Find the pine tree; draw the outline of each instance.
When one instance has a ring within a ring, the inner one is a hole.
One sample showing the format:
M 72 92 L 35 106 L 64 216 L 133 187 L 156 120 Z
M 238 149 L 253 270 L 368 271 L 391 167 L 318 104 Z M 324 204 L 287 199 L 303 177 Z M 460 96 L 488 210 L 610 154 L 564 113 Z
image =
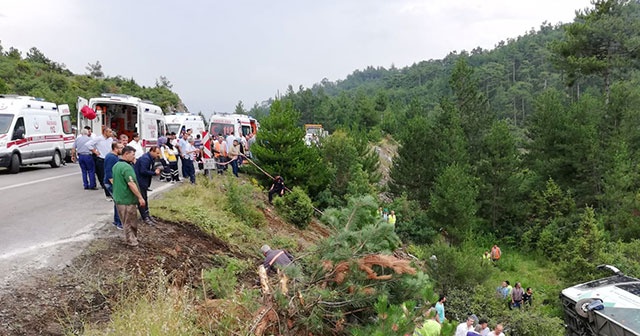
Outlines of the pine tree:
M 439 226 L 447 232 L 449 240 L 456 244 L 464 241 L 465 237 L 475 229 L 477 206 L 476 199 L 478 195 L 477 182 L 468 172 L 468 168 L 456 162 L 445 168 L 438 177 L 430 198 L 431 205 L 428 211 L 429 218 L 433 221 L 433 225 Z
M 610 170 L 604 175 L 604 191 L 601 197 L 604 219 L 605 228 L 609 230 L 613 239 L 619 239 L 625 241 L 629 241 L 640 235 L 640 216 L 638 216 L 639 206 L 640 200 L 638 199 L 640 184 L 640 176 L 638 175 L 637 168 L 633 165 L 626 142 L 616 142 L 610 150 L 614 152 L 612 166 Z
M 484 135 L 489 129 L 495 118 L 494 114 L 489 108 L 488 102 L 485 96 L 479 89 L 479 84 L 473 69 L 469 65 L 465 57 L 460 57 L 456 62 L 450 81 L 451 86 L 455 97 L 454 101 L 460 117 L 460 125 L 465 135 L 466 142 L 469 148 L 469 152 L 471 157 L 471 162 L 475 161 L 480 152 L 481 143 Z
M 593 278 L 597 266 L 601 260 L 605 245 L 604 234 L 600 227 L 593 208 L 587 206 L 581 218 L 578 229 L 572 236 L 567 245 L 563 265 L 566 278 L 575 281 L 585 281 L 585 278 Z
M 256 143 L 252 147 L 252 152 L 255 156 L 259 165 L 273 176 L 280 175 L 285 179 L 285 184 L 290 188 L 297 185 L 307 190 L 312 198 L 325 188 L 329 182 L 330 175 L 317 147 L 307 147 L 303 142 L 304 130 L 296 125 L 301 115 L 292 108 L 291 103 L 285 103 L 277 100 L 271 105 L 270 114 L 262 120 Z M 270 186 L 272 182 L 263 176 L 265 186 Z
M 520 174 L 521 164 L 515 140 L 505 121 L 496 121 L 483 140 L 481 158 L 475 164 L 480 181 L 479 204 L 479 215 L 488 222 L 487 228 L 499 236 L 506 235 L 514 223 L 517 213 L 523 211 L 518 205 L 520 200 L 519 189 L 522 183 L 522 174 Z
M 417 116 L 408 123 L 406 132 L 402 133 L 398 153 L 394 161 L 390 176 L 392 180 L 390 191 L 398 196 L 405 192 L 411 200 L 417 200 L 426 209 L 429 204 L 429 195 L 437 177 L 445 167 L 454 163 L 466 165 L 468 161 L 468 156 L 463 131 L 461 127 L 458 112 L 454 105 L 444 99 L 441 103 L 441 109 L 435 112 L 435 116 L 430 120 L 424 117 Z
M 603 89 L 606 105 L 610 100 L 610 90 L 614 77 L 625 72 L 616 70 L 633 67 L 637 67 L 640 54 L 638 47 L 637 37 L 640 33 L 640 21 L 637 17 L 640 13 L 640 5 L 637 1 L 623 0 L 596 0 L 592 2 L 595 8 L 578 11 L 573 23 L 566 26 L 564 39 L 553 44 L 552 48 L 557 55 L 557 62 L 568 74 L 569 85 L 573 85 L 579 76 L 598 75 L 603 79 Z
M 514 227 L 512 231 L 512 236 L 517 237 L 521 237 L 521 242 L 524 248 L 542 253 L 551 260 L 557 260 L 561 257 L 568 239 L 576 228 L 574 224 L 575 220 L 576 207 L 575 202 L 570 193 L 563 190 L 551 179 L 546 182 L 546 187 L 541 191 L 537 192 L 533 195 L 529 211 L 530 217 L 523 225 Z

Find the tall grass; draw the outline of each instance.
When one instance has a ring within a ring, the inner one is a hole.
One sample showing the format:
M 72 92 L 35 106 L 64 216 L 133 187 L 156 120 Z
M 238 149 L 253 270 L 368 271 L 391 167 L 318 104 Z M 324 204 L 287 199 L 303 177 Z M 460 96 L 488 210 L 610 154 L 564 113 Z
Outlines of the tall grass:
M 150 278 L 152 285 L 142 291 L 135 288 L 133 283 L 123 291 L 122 297 L 115 308 L 115 312 L 111 315 L 111 321 L 107 327 L 99 325 L 85 325 L 84 335 L 92 336 L 103 335 L 193 335 L 202 334 L 202 330 L 198 326 L 194 317 L 194 298 L 190 290 L 172 288 L 168 286 L 167 277 L 159 272 L 155 277 Z
M 213 235 L 244 253 L 256 253 L 257 249 L 269 238 L 267 232 L 255 229 L 264 224 L 264 215 L 260 212 L 258 204 L 255 200 L 255 193 L 262 192 L 256 186 L 247 183 L 240 185 L 235 177 L 223 175 L 224 176 L 215 176 L 211 179 L 201 176 L 197 176 L 197 184 L 180 186 L 164 194 L 161 198 L 152 200 L 150 204 L 151 212 L 157 217 L 167 221 L 193 224 L 202 230 Z

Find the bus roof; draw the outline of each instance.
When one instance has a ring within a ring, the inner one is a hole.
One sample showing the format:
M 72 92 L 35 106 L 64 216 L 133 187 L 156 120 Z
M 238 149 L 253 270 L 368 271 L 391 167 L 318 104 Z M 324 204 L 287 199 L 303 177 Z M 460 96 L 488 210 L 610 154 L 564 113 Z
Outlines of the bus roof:
M 595 298 L 603 300 L 604 309 L 595 312 L 604 316 L 620 325 L 636 332 L 640 332 L 640 280 L 635 278 L 622 275 L 618 275 L 600 279 L 577 285 L 563 290 L 561 294 L 574 301 L 577 302 L 583 299 Z

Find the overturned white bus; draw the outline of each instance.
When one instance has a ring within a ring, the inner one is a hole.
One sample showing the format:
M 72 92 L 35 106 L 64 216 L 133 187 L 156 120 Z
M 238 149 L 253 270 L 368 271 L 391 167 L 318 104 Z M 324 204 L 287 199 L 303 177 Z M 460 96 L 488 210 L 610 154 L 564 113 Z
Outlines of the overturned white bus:
M 597 268 L 612 270 L 616 275 L 581 284 L 565 289 L 561 292 L 560 297 L 563 306 L 566 328 L 566 335 L 571 336 L 640 336 L 640 279 L 626 276 L 615 267 L 607 265 L 602 265 Z

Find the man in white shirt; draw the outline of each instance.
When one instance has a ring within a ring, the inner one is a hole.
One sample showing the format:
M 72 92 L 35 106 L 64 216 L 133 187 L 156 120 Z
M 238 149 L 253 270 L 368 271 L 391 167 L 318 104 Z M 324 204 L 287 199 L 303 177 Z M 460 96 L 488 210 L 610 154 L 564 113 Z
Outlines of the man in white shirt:
M 132 140 L 131 140 L 128 145 L 136 149 L 135 154 L 135 158 L 136 160 L 140 158 L 145 152 L 140 142 L 140 138 L 138 133 L 134 133 L 132 136 Z
M 235 140 L 234 132 L 232 131 L 231 133 L 227 135 L 225 141 L 227 145 L 227 153 L 228 153 L 233 145 L 233 140 Z
M 105 128 L 102 135 L 95 139 L 95 147 L 98 152 L 98 155 L 94 157 L 95 163 L 96 174 L 99 182 L 105 193 L 105 196 L 108 201 L 112 200 L 111 196 L 104 184 L 104 160 L 107 154 L 112 151 L 113 133 L 111 128 Z
M 487 336 L 490 334 L 490 330 L 488 326 L 488 322 L 486 318 L 482 318 L 479 320 L 480 334 L 483 336 Z
M 180 138 L 178 142 L 178 146 L 180 154 L 180 158 L 182 165 L 182 174 L 185 179 L 189 177 L 189 171 L 186 165 L 190 164 L 184 161 L 189 159 L 187 152 L 189 145 L 188 139 L 192 133 L 192 129 L 188 129 L 182 133 L 182 138 Z
M 84 129 L 86 129 L 88 131 L 88 135 L 91 139 L 95 141 L 98 137 L 98 135 L 92 132 L 92 128 L 89 126 L 85 126 Z
M 505 336 L 503 332 L 503 326 L 502 324 L 498 324 L 494 330 L 488 335 L 491 336 Z
M 460 323 L 456 329 L 455 336 L 466 336 L 469 331 L 474 331 L 474 324 L 475 320 L 473 315 L 471 315 L 467 318 L 466 322 Z

